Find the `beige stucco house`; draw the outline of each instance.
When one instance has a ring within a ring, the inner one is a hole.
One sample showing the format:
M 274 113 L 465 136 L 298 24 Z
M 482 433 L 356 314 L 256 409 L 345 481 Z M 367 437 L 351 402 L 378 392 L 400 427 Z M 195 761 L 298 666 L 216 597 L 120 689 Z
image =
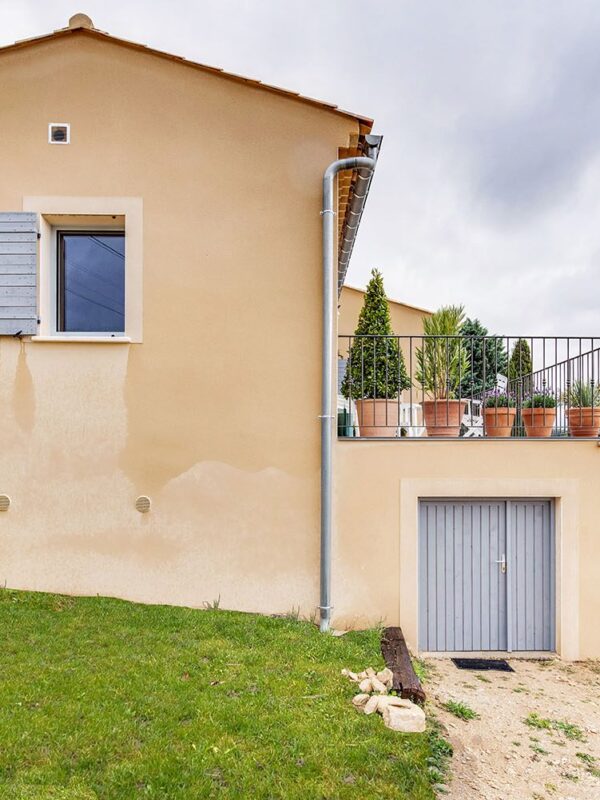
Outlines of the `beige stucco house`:
M 325 281 L 342 285 L 380 141 L 371 135 L 371 120 L 323 103 L 109 36 L 78 14 L 65 29 L 0 49 L 0 108 L 3 136 L 0 190 L 0 402 L 4 421 L 0 463 L 0 582 L 15 588 L 117 596 L 145 602 L 202 606 L 219 598 L 222 607 L 249 611 L 330 615 L 333 626 L 400 623 L 414 650 L 552 650 L 569 659 L 600 655 L 600 534 L 597 521 L 600 450 L 595 439 L 520 440 L 335 437 L 336 294 L 324 306 L 322 263 L 338 262 Z M 475 518 L 481 545 L 485 518 L 488 551 L 478 550 L 479 571 L 466 596 L 462 558 L 475 565 Z M 323 174 L 340 157 L 349 168 L 337 174 L 333 207 L 322 202 Z M 339 334 L 353 334 L 358 296 L 344 289 Z M 330 553 L 330 608 L 324 609 L 320 565 Z M 413 312 L 400 315 L 399 336 L 422 332 Z M 322 227 L 328 232 L 335 212 L 336 250 L 323 250 Z M 320 541 L 329 508 L 332 534 L 328 549 Z M 509 630 L 508 639 L 490 636 L 490 628 Z M 320 366 L 324 351 L 328 377 L 323 385 Z M 331 469 L 322 475 L 323 453 Z

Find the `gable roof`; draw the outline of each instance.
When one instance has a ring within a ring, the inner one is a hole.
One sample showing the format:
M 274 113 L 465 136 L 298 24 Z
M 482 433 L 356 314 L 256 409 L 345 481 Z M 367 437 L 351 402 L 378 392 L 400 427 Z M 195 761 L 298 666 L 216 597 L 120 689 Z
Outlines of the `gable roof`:
M 259 80 L 226 71 L 222 68 L 208 65 L 186 59 L 187 58 L 111 35 L 94 27 L 91 19 L 84 14 L 75 14 L 69 21 L 68 26 L 40 36 L 25 39 L 0 47 L 0 55 L 20 49 L 77 35 L 82 35 L 105 41 L 127 48 L 179 63 L 194 69 L 220 76 L 226 79 L 276 94 L 358 121 L 360 135 L 369 134 L 373 125 L 373 120 L 365 116 L 341 109 L 336 105 L 309 97 L 296 92 L 263 82 Z
M 340 148 L 338 157 L 345 158 L 370 154 L 377 158 L 382 137 L 369 136 L 374 123 L 371 118 L 341 109 L 335 105 L 247 77 L 228 72 L 220 68 L 188 60 L 184 57 L 176 55 L 111 35 L 94 27 L 92 20 L 86 14 L 78 13 L 69 19 L 68 26 L 48 34 L 16 41 L 0 48 L 0 56 L 51 41 L 66 39 L 73 36 L 85 36 L 164 59 L 207 73 L 257 89 L 279 95 L 296 102 L 301 102 L 326 112 L 341 116 L 358 124 L 358 133 L 350 135 L 349 147 Z M 360 221 L 360 217 L 351 224 L 352 204 L 358 180 L 358 170 L 340 172 L 338 179 L 338 295 L 344 282 Z M 368 194 L 373 172 L 363 193 Z

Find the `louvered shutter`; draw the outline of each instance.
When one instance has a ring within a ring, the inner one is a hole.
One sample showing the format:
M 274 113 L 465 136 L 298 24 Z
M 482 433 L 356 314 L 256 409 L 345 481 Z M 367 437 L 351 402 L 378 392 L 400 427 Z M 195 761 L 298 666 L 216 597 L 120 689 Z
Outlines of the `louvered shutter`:
M 0 212 L 0 335 L 37 334 L 37 214 L 29 212 Z

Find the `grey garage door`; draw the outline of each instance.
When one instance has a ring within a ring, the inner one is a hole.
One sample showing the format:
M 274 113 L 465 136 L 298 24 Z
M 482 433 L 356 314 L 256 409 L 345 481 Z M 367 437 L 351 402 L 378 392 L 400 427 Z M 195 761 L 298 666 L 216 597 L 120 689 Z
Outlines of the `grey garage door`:
M 443 500 L 420 500 L 419 541 L 419 646 L 421 650 L 453 652 L 476 651 L 555 651 L 555 546 L 553 505 L 551 500 Z

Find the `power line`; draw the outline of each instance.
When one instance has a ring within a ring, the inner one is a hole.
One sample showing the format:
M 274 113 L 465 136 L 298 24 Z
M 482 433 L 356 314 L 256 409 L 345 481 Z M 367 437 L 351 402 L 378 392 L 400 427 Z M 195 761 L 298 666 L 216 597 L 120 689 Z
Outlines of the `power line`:
M 95 294 L 100 298 L 106 301 L 111 302 L 115 300 L 115 298 L 106 294 L 99 290 L 89 286 L 84 283 L 80 281 L 78 276 L 72 276 L 68 281 L 68 286 L 72 286 L 74 283 L 77 284 L 79 289 L 89 293 L 90 291 Z
M 95 236 L 92 235 L 88 237 L 99 245 L 107 250 L 111 252 L 120 258 L 124 259 L 126 257 L 121 253 L 104 242 L 103 242 Z
M 77 267 L 77 268 L 89 273 L 91 277 L 95 278 L 113 286 L 118 289 L 122 289 L 122 285 L 116 283 L 106 276 L 102 275 L 97 272 L 90 266 L 77 261 L 71 256 L 67 256 L 68 262 L 70 262 L 64 266 L 73 265 Z

